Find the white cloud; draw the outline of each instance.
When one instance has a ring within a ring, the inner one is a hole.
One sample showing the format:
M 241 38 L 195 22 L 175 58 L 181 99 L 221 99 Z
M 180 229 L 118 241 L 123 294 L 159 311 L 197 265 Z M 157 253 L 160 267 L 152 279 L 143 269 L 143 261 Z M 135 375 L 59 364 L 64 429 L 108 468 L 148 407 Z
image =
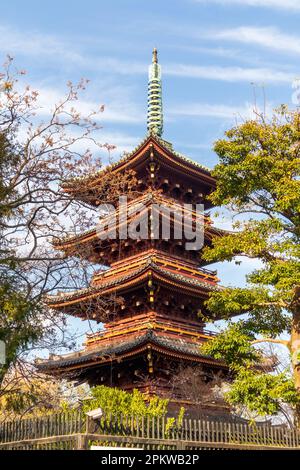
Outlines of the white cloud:
M 299 0 L 193 0 L 198 3 L 202 3 L 206 4 L 213 3 L 227 6 L 228 5 L 237 5 L 255 7 L 275 8 L 276 9 L 292 11 L 300 11 L 300 4 Z
M 0 51 L 5 54 L 18 54 L 40 56 L 47 58 L 51 55 L 61 58 L 71 60 L 75 62 L 81 60 L 81 56 L 74 51 L 64 42 L 53 36 L 24 30 L 19 31 L 6 25 L 0 25 L 0 36 L 3 40 L 0 40 Z
M 105 101 L 107 95 L 114 95 L 114 100 L 110 100 L 106 103 L 100 101 L 98 102 L 87 99 L 79 98 L 75 103 L 71 103 L 70 107 L 74 106 L 78 112 L 86 116 L 94 111 L 98 111 L 101 105 L 105 104 L 104 112 L 97 115 L 95 119 L 101 123 L 114 122 L 130 124 L 133 123 L 138 123 L 145 118 L 142 112 L 137 109 L 133 103 L 128 103 L 127 89 L 116 88 L 114 94 L 112 89 L 102 91 L 102 95 Z M 63 92 L 54 88 L 37 86 L 35 87 L 39 93 L 38 103 L 40 107 L 37 111 L 38 116 L 48 116 L 53 108 L 55 104 L 63 100 L 64 96 Z
M 245 105 L 241 106 L 232 106 L 220 104 L 194 103 L 186 104 L 177 106 L 170 109 L 169 112 L 171 115 L 197 117 L 211 117 L 223 119 L 232 118 L 242 118 L 247 119 L 255 117 L 254 106 L 249 103 L 245 103 Z
M 117 147 L 111 151 L 112 158 L 118 158 L 121 153 L 131 151 L 141 139 L 122 132 L 116 132 L 107 130 L 110 126 L 105 124 L 109 122 L 132 123 L 140 122 L 142 118 L 140 113 L 132 106 L 127 108 L 125 103 L 118 103 L 119 107 L 118 109 L 116 102 L 106 108 L 103 113 L 99 113 L 96 120 L 102 128 L 96 131 L 92 136 L 101 144 L 109 144 Z M 61 89 L 48 87 L 34 86 L 31 87 L 39 92 L 37 107 L 35 111 L 36 117 L 33 122 L 38 125 L 39 121 L 47 121 L 50 117 L 53 111 L 55 105 L 62 101 L 66 97 Z M 102 103 L 78 98 L 78 101 L 69 103 L 69 107 L 73 107 L 84 117 L 95 111 L 100 107 Z M 84 152 L 89 148 L 92 152 L 99 152 L 99 147 L 92 141 L 88 139 L 83 139 L 76 142 L 73 147 L 73 151 Z M 21 141 L 28 138 L 25 126 L 21 130 L 18 137 Z M 78 138 L 82 133 L 72 130 L 69 129 L 68 136 Z M 123 92 L 119 90 L 117 90 L 118 96 Z M 104 150 L 104 157 L 106 157 L 106 151 Z M 23 87 L 19 84 L 20 90 Z M 68 110 L 68 105 L 65 109 Z
M 52 58 L 56 62 L 60 60 L 65 63 L 72 64 L 78 68 L 118 73 L 121 74 L 136 74 L 147 73 L 147 64 L 143 64 L 135 61 L 122 61 L 106 56 L 94 57 L 87 54 L 74 46 L 74 41 L 67 38 L 60 39 L 56 36 L 51 35 L 28 30 L 18 30 L 7 25 L 0 25 L 0 50 L 3 54 L 33 56 L 38 57 L 47 61 Z
M 0 40 L 0 52 L 19 55 L 36 56 L 47 61 L 52 58 L 56 64 L 58 60 L 86 71 L 93 70 L 99 73 L 127 75 L 147 74 L 147 64 L 135 61 L 126 61 L 111 57 L 103 56 L 96 58 L 75 49 L 74 43 L 51 36 L 28 31 L 19 31 L 6 26 L 0 25 L 0 36 L 6 40 Z M 286 72 L 265 67 L 259 68 L 227 67 L 213 66 L 202 66 L 177 63 L 163 65 L 163 72 L 167 75 L 219 80 L 232 82 L 247 81 L 291 82 L 295 77 Z M 242 28 L 233 29 L 201 34 L 202 37 L 215 38 L 225 40 L 234 40 L 242 42 L 253 42 L 259 44 L 272 45 L 283 50 L 287 48 L 296 51 L 300 51 L 300 39 L 286 36 L 271 28 Z
M 173 64 L 171 65 L 165 65 L 163 69 L 165 74 L 188 77 L 193 78 L 218 80 L 232 82 L 238 82 L 242 81 L 251 82 L 286 82 L 291 83 L 295 77 L 290 73 L 269 68 L 254 68 L 232 67 L 210 66 L 198 66 L 182 64 Z
M 115 149 L 110 152 L 111 156 L 115 162 L 118 160 L 123 152 L 131 152 L 142 139 L 125 133 L 119 132 L 107 132 L 104 128 L 98 132 L 97 137 L 98 141 L 103 144 L 107 143 L 116 147 Z M 84 152 L 88 148 L 93 152 L 99 152 L 99 148 L 93 142 L 84 140 L 77 142 L 72 149 L 78 152 Z M 104 155 L 103 162 L 105 165 L 107 162 L 108 153 L 104 149 L 102 153 Z
M 248 44 L 257 45 L 276 50 L 284 52 L 300 54 L 300 37 L 282 33 L 278 29 L 271 27 L 264 28 L 254 27 L 247 27 L 243 26 L 241 27 L 213 32 L 206 35 L 213 39 L 217 39 L 233 41 Z
M 0 25 L 0 37 L 4 38 L 0 43 L 0 52 L 14 55 L 35 56 L 44 61 L 54 60 L 55 64 L 59 61 L 82 70 L 87 73 L 92 70 L 102 74 L 102 82 L 104 77 L 112 74 L 127 75 L 147 74 L 147 64 L 135 61 L 128 61 L 106 56 L 94 57 L 75 48 L 73 43 L 64 38 L 63 40 L 53 36 L 27 31 L 19 31 L 7 26 Z M 294 76 L 287 72 L 266 67 L 257 68 L 231 67 L 224 67 L 211 65 L 207 66 L 201 66 L 186 64 L 163 64 L 163 71 L 165 75 L 236 82 L 244 81 L 249 82 L 289 82 L 293 81 Z M 277 48 L 300 51 L 300 42 L 299 38 L 294 38 L 294 42 L 274 29 L 266 28 L 249 28 L 245 27 L 214 32 L 202 33 L 200 36 L 212 39 L 233 40 L 244 42 L 253 42 L 257 44 L 264 44 L 270 47 L 275 44 Z M 110 120 L 116 120 L 117 115 L 121 116 L 118 110 L 114 116 L 110 115 Z M 137 121 L 137 115 L 133 119 Z M 126 105 L 128 106 L 128 99 Z

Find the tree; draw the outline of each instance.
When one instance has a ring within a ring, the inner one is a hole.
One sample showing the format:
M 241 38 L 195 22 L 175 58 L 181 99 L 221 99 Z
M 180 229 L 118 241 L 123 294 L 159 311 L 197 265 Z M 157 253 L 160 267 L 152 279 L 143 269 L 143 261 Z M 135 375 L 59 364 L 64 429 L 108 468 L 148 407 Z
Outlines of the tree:
M 130 415 L 139 416 L 161 417 L 166 415 L 169 401 L 170 400 L 157 397 L 151 397 L 147 403 L 145 400 L 145 396 L 135 388 L 132 393 L 116 388 L 107 387 L 102 385 L 91 388 L 91 399 L 87 401 L 83 408 L 86 411 L 98 408 L 102 409 L 105 415 L 111 414 L 115 416 L 123 415 L 128 416 Z
M 23 418 L 29 418 L 51 414 L 73 409 L 74 407 L 78 407 L 80 400 L 86 397 L 89 392 L 88 386 L 73 387 L 74 385 L 63 380 L 56 379 L 52 379 L 40 373 L 30 364 L 19 361 L 15 366 L 10 368 L 9 373 L 6 374 L 2 384 L 2 392 L 0 396 L 0 422 L 10 421 Z
M 274 415 L 280 413 L 288 424 L 293 425 L 289 409 L 298 405 L 299 398 L 285 363 L 279 360 L 273 349 L 267 354 L 266 350 L 257 350 L 253 345 L 255 341 L 242 321 L 235 323 L 231 323 L 212 341 L 203 346 L 203 352 L 226 362 L 231 371 L 227 385 L 224 389 L 229 388 L 224 394 L 224 398 L 235 407 L 235 412 L 249 418 L 252 420 L 258 416 Z
M 181 407 L 176 417 L 167 417 L 168 411 L 169 399 L 153 396 L 147 399 L 143 393 L 136 389 L 131 393 L 125 391 L 120 389 L 101 385 L 91 388 L 91 399 L 87 400 L 83 407 L 83 411 L 87 412 L 94 409 L 101 408 L 103 412 L 102 420 L 110 420 L 111 416 L 118 420 L 122 425 L 122 417 L 151 418 L 166 418 L 164 430 L 165 437 L 168 438 L 173 428 L 182 426 L 185 409 Z M 131 423 L 132 426 L 143 426 L 142 421 L 136 421 Z
M 224 398 L 222 388 L 224 377 L 223 373 L 204 370 L 198 366 L 182 366 L 173 376 L 170 382 L 173 391 L 176 391 L 175 397 L 179 395 L 182 400 L 192 403 L 192 409 L 189 410 L 194 419 L 198 417 L 198 419 L 207 417 L 209 406 L 212 404 L 218 405 L 219 407 L 224 409 L 226 404 Z
M 52 240 L 86 229 L 97 215 L 87 202 L 77 201 L 74 195 L 62 190 L 61 186 L 72 176 L 76 194 L 76 177 L 85 176 L 87 172 L 98 171 L 101 167 L 100 151 L 110 152 L 113 146 L 98 142 L 97 137 L 99 116 L 104 110 L 103 105 L 85 116 L 75 109 L 80 93 L 84 91 L 87 84 L 87 80 L 82 80 L 76 85 L 68 82 L 66 95 L 50 110 L 44 110 L 39 105 L 39 93 L 23 83 L 24 71 L 13 70 L 13 60 L 9 57 L 0 76 L 0 287 L 0 340 L 5 341 L 7 353 L 5 366 L 0 369 L 0 397 L 3 390 L 2 384 L 11 367 L 22 360 L 28 360 L 28 351 L 34 348 L 56 349 L 60 346 L 73 346 L 66 335 L 64 317 L 48 309 L 44 302 L 44 296 L 52 291 L 87 286 L 92 272 L 84 260 L 74 256 L 69 258 L 55 251 L 51 244 Z M 107 199 L 105 183 L 96 187 L 99 203 Z M 125 175 L 122 182 L 119 177 L 112 186 L 128 188 L 131 178 Z M 103 299 L 98 309 L 107 307 Z M 113 175 L 107 170 L 108 177 L 114 182 Z
M 257 115 L 256 119 L 243 122 L 226 132 L 224 138 L 217 141 L 214 148 L 220 160 L 213 173 L 217 180 L 217 187 L 210 197 L 215 206 L 224 206 L 231 211 L 236 219 L 234 231 L 213 240 L 213 247 L 204 249 L 204 256 L 207 261 L 232 261 L 238 256 L 260 260 L 262 266 L 247 276 L 246 288 L 225 288 L 211 295 L 206 305 L 213 312 L 222 313 L 225 317 L 233 314 L 241 315 L 237 325 L 230 325 L 227 332 L 206 345 L 206 351 L 217 357 L 223 357 L 235 373 L 235 380 L 229 396 L 233 403 L 243 403 L 263 414 L 272 414 L 278 411 L 279 402 L 285 402 L 295 406 L 299 421 L 300 415 L 300 210 L 300 113 L 281 106 L 268 121 L 264 115 Z M 253 345 L 264 342 L 278 343 L 287 346 L 291 359 L 292 381 L 288 370 L 276 376 L 260 372 L 254 365 L 257 355 Z M 283 338 L 287 332 L 289 339 Z

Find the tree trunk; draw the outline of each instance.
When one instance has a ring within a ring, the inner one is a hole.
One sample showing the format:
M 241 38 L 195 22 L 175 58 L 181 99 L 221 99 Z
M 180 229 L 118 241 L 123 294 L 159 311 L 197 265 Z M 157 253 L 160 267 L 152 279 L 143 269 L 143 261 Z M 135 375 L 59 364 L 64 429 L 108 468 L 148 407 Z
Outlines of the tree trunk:
M 293 303 L 293 307 L 292 311 L 293 313 L 291 335 L 290 348 L 292 356 L 292 363 L 294 380 L 295 386 L 300 395 L 300 287 L 295 288 L 295 293 Z M 295 422 L 296 426 L 300 428 L 300 405 L 296 406 Z

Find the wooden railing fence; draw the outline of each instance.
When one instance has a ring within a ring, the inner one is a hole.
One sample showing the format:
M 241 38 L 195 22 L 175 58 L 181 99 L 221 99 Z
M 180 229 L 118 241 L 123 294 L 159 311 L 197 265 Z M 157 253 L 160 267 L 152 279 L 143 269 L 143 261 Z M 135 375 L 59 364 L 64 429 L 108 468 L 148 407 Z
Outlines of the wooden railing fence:
M 30 419 L 24 419 L 0 423 L 0 449 L 33 449 L 37 448 L 50 449 L 78 449 L 89 448 L 91 443 L 97 443 L 102 445 L 123 446 L 162 449 L 203 448 L 275 448 L 300 449 L 300 430 L 268 425 L 250 425 L 223 421 L 184 419 L 180 426 L 175 424 L 171 425 L 167 418 L 114 415 L 103 416 L 98 422 L 86 417 L 82 411 L 74 411 L 75 412 L 62 413 Z

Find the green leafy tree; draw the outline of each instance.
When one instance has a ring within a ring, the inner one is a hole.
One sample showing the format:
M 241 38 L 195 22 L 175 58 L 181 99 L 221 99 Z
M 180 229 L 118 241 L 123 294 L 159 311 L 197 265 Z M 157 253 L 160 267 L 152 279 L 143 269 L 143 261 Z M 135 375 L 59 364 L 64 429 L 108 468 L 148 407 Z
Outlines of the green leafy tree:
M 102 385 L 93 387 L 90 390 L 91 399 L 87 400 L 83 407 L 83 411 L 87 412 L 94 409 L 101 408 L 103 412 L 102 420 L 109 420 L 112 415 L 116 419 L 120 419 L 121 415 L 124 417 L 128 416 L 150 418 L 156 418 L 165 417 L 165 437 L 168 438 L 171 432 L 175 427 L 179 428 L 182 426 L 185 409 L 181 407 L 176 418 L 174 417 L 167 417 L 169 400 L 155 396 L 145 399 L 145 395 L 136 389 L 131 393 L 125 391 L 120 389 Z M 136 421 L 134 425 L 139 425 Z
M 11 364 L 16 364 L 19 351 L 25 349 L 42 335 L 43 330 L 42 326 L 37 325 L 36 321 L 39 315 L 39 305 L 29 301 L 23 293 L 18 291 L 18 287 L 15 280 L 11 278 L 10 280 L 0 278 L 0 307 L 2 322 L 0 332 L 0 338 L 6 345 L 5 351 L 6 357 L 6 362 L 0 369 L 0 381 L 3 379 Z
M 235 372 L 235 381 L 229 395 L 233 403 L 239 402 L 262 414 L 277 412 L 280 400 L 295 406 L 299 421 L 300 371 L 300 113 L 283 106 L 274 112 L 272 119 L 268 120 L 261 114 L 256 119 L 243 122 L 226 132 L 224 138 L 217 141 L 214 148 L 220 160 L 213 173 L 217 180 L 217 187 L 210 197 L 215 206 L 224 206 L 231 211 L 236 219 L 234 231 L 214 239 L 213 247 L 204 249 L 204 255 L 207 261 L 232 261 L 238 256 L 260 260 L 262 266 L 247 275 L 246 288 L 226 288 L 211 295 L 206 304 L 210 310 L 228 317 L 233 314 L 241 315 L 238 326 L 230 326 L 229 330 L 206 346 L 206 350 L 216 357 L 223 358 Z M 291 360 L 292 382 L 287 372 L 278 376 L 260 372 L 254 366 L 255 352 L 252 344 L 264 342 L 285 344 L 289 351 Z M 289 334 L 288 341 L 282 336 Z
M 290 417 L 286 410 L 284 405 L 288 404 L 291 407 L 296 407 L 299 402 L 299 395 L 296 390 L 291 376 L 285 371 L 274 374 L 272 358 L 267 358 L 262 352 L 255 349 L 254 344 L 256 343 L 255 336 L 249 329 L 242 320 L 236 323 L 230 323 L 228 327 L 224 330 L 212 341 L 205 344 L 202 348 L 203 352 L 225 362 L 230 368 L 232 374 L 230 388 L 225 394 L 226 400 L 232 405 L 238 408 L 242 405 L 247 409 L 251 416 L 260 415 L 273 415 L 281 412 L 286 418 L 290 425 L 291 423 Z
M 158 417 L 166 416 L 169 400 L 156 397 L 152 397 L 147 401 L 145 401 L 145 396 L 135 388 L 131 394 L 121 389 L 108 387 L 102 385 L 91 388 L 91 397 L 84 406 L 84 411 L 92 410 L 100 407 L 106 415 L 112 414 L 112 415 L 117 416 L 121 414 L 126 415 Z
M 293 381 L 288 378 L 285 373 L 274 375 L 263 373 L 259 373 L 255 371 L 247 369 L 241 369 L 236 380 L 227 395 L 229 402 L 234 405 L 238 405 L 242 404 L 246 406 L 249 411 L 263 415 L 272 415 L 276 414 L 282 410 L 282 402 L 287 403 L 292 406 L 298 404 L 298 399 L 295 393 Z

